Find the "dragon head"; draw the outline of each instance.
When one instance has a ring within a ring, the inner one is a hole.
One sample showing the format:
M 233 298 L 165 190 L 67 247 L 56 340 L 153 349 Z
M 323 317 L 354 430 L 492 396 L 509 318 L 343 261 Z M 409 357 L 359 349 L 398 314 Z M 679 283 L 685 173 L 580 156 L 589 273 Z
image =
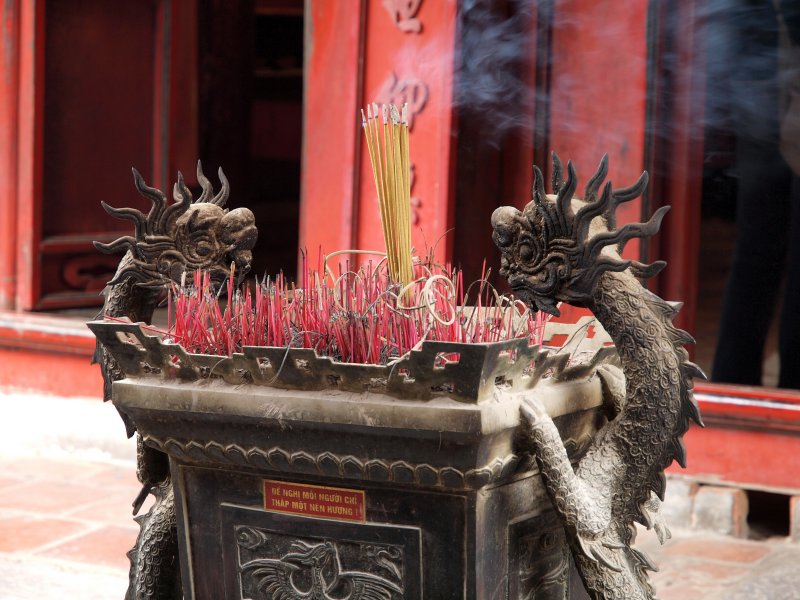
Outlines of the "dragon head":
M 336 550 L 333 544 L 328 541 L 322 543 L 310 545 L 300 541 L 292 544 L 291 548 L 292 552 L 286 554 L 282 559 L 285 562 L 299 566 L 322 568 L 330 564 L 333 559 L 336 555 Z
M 152 201 L 152 207 L 147 215 L 133 208 L 116 209 L 103 202 L 102 206 L 110 215 L 133 222 L 135 226 L 134 236 L 125 236 L 107 244 L 95 242 L 95 247 L 104 253 L 131 252 L 132 259 L 121 268 L 109 285 L 113 285 L 132 278 L 141 287 L 159 288 L 171 280 L 179 283 L 184 273 L 190 273 L 198 269 L 209 272 L 215 285 L 220 287 L 230 276 L 233 267 L 239 280 L 249 271 L 257 235 L 253 213 L 247 208 L 223 209 L 229 194 L 228 182 L 220 168 L 221 190 L 215 195 L 211 182 L 204 175 L 198 160 L 197 177 L 203 191 L 195 202 L 180 172 L 173 189 L 174 202 L 170 204 L 161 190 L 147 186 L 137 170 L 133 169 L 135 185 L 140 194 Z
M 501 273 L 518 296 L 533 308 L 558 316 L 557 303 L 564 302 L 577 306 L 589 307 L 597 278 L 607 271 L 623 271 L 630 268 L 636 277 L 650 277 L 660 271 L 666 263 L 658 261 L 648 265 L 632 260 L 624 260 L 619 256 L 625 243 L 635 237 L 649 237 L 658 231 L 661 220 L 669 207 L 661 207 L 647 223 L 632 223 L 616 229 L 615 214 L 618 205 L 642 195 L 649 177 L 645 171 L 637 182 L 628 188 L 613 190 L 609 181 L 598 195 L 608 170 L 608 158 L 604 156 L 596 173 L 587 183 L 583 200 L 572 198 L 577 186 L 577 177 L 571 161 L 567 166 L 567 178 L 564 182 L 562 162 L 553 153 L 553 194 L 545 194 L 542 172 L 534 165 L 533 200 L 521 211 L 509 206 L 498 207 L 492 215 L 493 239 L 501 252 Z

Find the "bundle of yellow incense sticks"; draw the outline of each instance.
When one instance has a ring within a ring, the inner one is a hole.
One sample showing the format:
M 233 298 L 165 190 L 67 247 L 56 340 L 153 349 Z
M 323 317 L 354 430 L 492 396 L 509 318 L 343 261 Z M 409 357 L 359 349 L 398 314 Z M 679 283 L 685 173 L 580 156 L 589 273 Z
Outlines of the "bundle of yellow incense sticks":
M 410 181 L 409 136 L 406 104 L 402 109 L 402 115 L 395 105 L 382 105 L 379 112 L 378 104 L 373 104 L 367 107 L 366 115 L 362 112 L 362 125 L 365 135 L 379 201 L 382 226 L 387 253 L 389 273 L 394 282 L 406 285 L 413 280 L 410 216 Z

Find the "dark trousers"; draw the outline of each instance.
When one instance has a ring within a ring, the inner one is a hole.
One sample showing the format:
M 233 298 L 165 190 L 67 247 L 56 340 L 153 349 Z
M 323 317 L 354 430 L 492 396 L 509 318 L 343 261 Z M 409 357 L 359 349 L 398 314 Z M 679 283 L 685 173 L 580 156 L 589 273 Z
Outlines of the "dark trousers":
M 800 388 L 800 178 L 794 175 L 778 153 L 777 144 L 771 147 L 759 142 L 739 139 L 737 155 L 738 170 L 740 175 L 737 203 L 737 242 L 731 271 L 727 282 L 720 324 L 720 331 L 712 375 L 714 381 L 760 386 L 766 336 L 774 315 L 781 283 L 785 281 L 779 328 L 780 387 Z

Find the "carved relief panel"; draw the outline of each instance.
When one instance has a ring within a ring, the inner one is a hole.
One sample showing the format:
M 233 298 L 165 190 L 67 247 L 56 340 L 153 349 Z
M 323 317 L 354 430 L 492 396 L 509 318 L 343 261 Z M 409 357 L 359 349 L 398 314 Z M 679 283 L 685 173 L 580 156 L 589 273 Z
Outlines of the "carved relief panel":
M 399 599 L 404 598 L 403 550 L 401 546 L 314 538 L 299 538 L 249 526 L 237 526 L 236 537 L 239 555 L 238 570 L 240 577 L 242 598 L 248 600 L 267 600 L 275 597 L 300 600 L 310 597 L 329 600 L 344 598 L 355 600 L 366 600 L 372 598 Z
M 423 0 L 383 0 L 383 5 L 389 14 L 397 28 L 406 33 L 420 33 L 422 30 L 422 22 L 416 17 Z
M 223 507 L 223 546 L 225 557 L 228 598 L 239 600 L 258 600 L 314 598 L 320 600 L 367 600 L 378 598 L 385 600 L 418 599 L 422 597 L 421 586 L 420 533 L 419 528 L 366 524 L 357 524 L 263 512 L 249 508 L 228 505 Z

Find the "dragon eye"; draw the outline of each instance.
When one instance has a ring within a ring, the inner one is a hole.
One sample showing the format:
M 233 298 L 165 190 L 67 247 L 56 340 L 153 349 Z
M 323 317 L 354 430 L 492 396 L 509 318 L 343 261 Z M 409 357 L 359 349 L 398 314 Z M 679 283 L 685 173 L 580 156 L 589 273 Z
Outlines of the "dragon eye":
M 208 244 L 199 244 L 195 250 L 196 254 L 203 257 L 208 256 L 212 251 L 212 247 Z
M 529 261 L 533 259 L 533 251 L 532 247 L 528 244 L 521 244 L 518 250 L 520 259 L 524 261 Z

